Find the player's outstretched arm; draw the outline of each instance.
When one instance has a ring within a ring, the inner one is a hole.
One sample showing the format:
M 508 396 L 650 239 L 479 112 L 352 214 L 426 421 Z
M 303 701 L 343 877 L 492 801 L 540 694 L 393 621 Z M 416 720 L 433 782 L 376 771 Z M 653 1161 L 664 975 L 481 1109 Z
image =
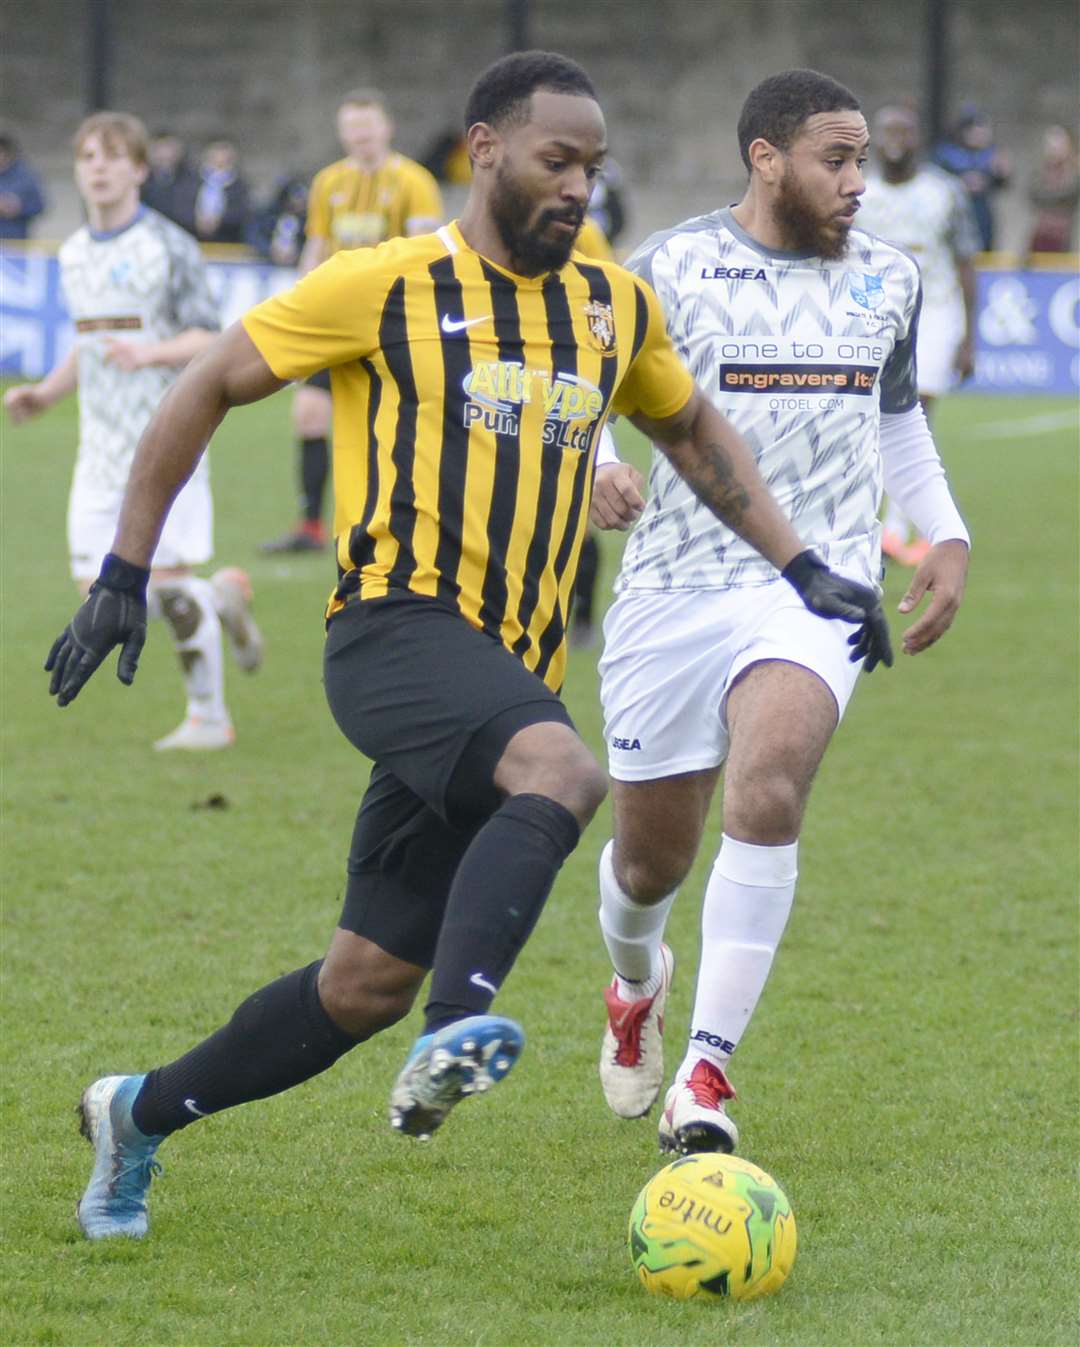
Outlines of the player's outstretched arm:
M 634 424 L 656 442 L 701 501 L 723 522 L 768 559 L 794 587 L 808 608 L 819 615 L 860 624 L 851 639 L 853 660 L 865 659 L 865 670 L 870 671 L 879 663 L 892 664 L 892 653 L 887 623 L 876 592 L 834 573 L 804 545 L 769 492 L 751 451 L 733 426 L 697 388 L 684 410 L 661 422 L 635 415 Z
M 139 442 L 128 481 L 112 551 L 106 558 L 85 602 L 52 647 L 44 667 L 52 674 L 49 690 L 61 707 L 70 703 L 113 648 L 123 646 L 117 673 L 124 684 L 133 681 L 145 633 L 147 585 L 153 553 L 170 506 L 195 467 L 215 429 L 231 407 L 262 399 L 282 386 L 240 324 L 234 324 L 186 368 L 161 403 Z

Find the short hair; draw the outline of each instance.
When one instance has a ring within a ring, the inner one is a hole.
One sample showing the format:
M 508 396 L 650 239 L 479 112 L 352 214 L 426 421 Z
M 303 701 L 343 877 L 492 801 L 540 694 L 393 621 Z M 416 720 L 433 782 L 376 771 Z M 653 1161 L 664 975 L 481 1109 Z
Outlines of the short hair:
M 352 89 L 339 100 L 338 111 L 348 106 L 365 107 L 375 107 L 387 114 L 388 110 L 385 98 L 381 91 L 372 87 Z
M 78 127 L 73 138 L 73 145 L 77 155 L 86 140 L 93 135 L 98 135 L 110 150 L 120 145 L 137 165 L 148 166 L 148 134 L 145 126 L 140 119 L 128 113 L 107 111 L 99 111 L 87 117 Z
M 745 101 L 738 122 L 738 137 L 740 153 L 745 166 L 750 169 L 749 147 L 758 138 L 764 139 L 781 151 L 787 150 L 807 120 L 817 113 L 846 110 L 860 111 L 861 107 L 855 95 L 845 86 L 825 75 L 809 69 L 792 69 L 769 77 L 754 88 Z
M 469 94 L 465 111 L 465 131 L 480 121 L 494 127 L 527 120 L 529 102 L 533 93 L 539 90 L 597 99 L 596 91 L 586 71 L 573 60 L 553 52 L 534 50 L 513 53 L 495 62 L 480 75 Z

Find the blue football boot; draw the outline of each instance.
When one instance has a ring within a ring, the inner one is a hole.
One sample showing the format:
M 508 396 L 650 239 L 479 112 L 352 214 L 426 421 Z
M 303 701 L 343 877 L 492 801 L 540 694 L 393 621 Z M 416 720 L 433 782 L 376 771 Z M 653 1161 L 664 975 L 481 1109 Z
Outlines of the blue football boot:
M 95 1149 L 95 1166 L 88 1185 L 77 1207 L 77 1221 L 88 1239 L 100 1239 L 118 1236 L 141 1239 L 148 1230 L 147 1195 L 151 1179 L 162 1170 L 154 1154 L 163 1137 L 144 1135 L 132 1122 L 131 1106 L 144 1080 L 145 1075 L 119 1075 L 100 1078 L 85 1090 L 80 1101 L 81 1131 Z
M 393 1088 L 390 1100 L 390 1125 L 403 1134 L 427 1141 L 456 1104 L 469 1095 L 487 1092 L 510 1072 L 524 1044 L 524 1032 L 514 1021 L 497 1016 L 479 1015 L 459 1020 L 417 1040 Z

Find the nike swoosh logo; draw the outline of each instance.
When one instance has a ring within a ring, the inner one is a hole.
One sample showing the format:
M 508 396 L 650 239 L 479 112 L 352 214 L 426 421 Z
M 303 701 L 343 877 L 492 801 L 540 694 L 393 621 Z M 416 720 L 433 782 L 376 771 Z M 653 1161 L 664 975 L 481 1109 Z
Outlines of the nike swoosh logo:
M 196 1117 L 204 1117 L 210 1116 L 197 1107 L 195 1101 L 191 1098 L 186 1098 L 183 1102 L 186 1109 Z
M 469 979 L 472 984 L 490 992 L 494 995 L 497 991 L 497 988 L 479 972 L 471 974 Z
M 451 335 L 459 333 L 475 325 L 489 320 L 494 315 L 487 315 L 477 318 L 461 320 L 454 320 L 444 313 L 441 323 L 442 332 Z

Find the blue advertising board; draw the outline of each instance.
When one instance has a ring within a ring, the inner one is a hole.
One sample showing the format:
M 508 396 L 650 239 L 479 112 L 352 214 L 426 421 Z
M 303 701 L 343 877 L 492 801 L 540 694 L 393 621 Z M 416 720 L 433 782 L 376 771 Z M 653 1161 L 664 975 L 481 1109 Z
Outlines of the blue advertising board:
M 1080 276 L 1075 269 L 1049 270 L 979 270 L 976 345 L 976 373 L 964 391 L 1070 395 L 1080 390 Z M 25 251 L 0 248 L 0 376 L 35 378 L 45 375 L 68 351 L 72 337 L 59 280 L 56 255 L 33 246 Z M 296 273 L 257 260 L 208 260 L 209 280 L 222 309 L 223 325 L 232 322 L 250 306 L 292 284 Z
M 6 246 L 0 249 L 0 376 L 38 378 L 47 373 L 69 351 L 74 333 L 64 303 L 56 255 L 33 247 L 23 250 Z M 295 271 L 258 261 L 209 259 L 207 265 L 209 282 L 220 307 L 223 327 L 229 324 L 255 304 L 294 283 Z
M 1075 270 L 980 270 L 977 274 L 977 324 L 974 379 L 967 385 L 967 391 L 986 392 L 1075 395 L 1080 389 L 1080 274 Z

